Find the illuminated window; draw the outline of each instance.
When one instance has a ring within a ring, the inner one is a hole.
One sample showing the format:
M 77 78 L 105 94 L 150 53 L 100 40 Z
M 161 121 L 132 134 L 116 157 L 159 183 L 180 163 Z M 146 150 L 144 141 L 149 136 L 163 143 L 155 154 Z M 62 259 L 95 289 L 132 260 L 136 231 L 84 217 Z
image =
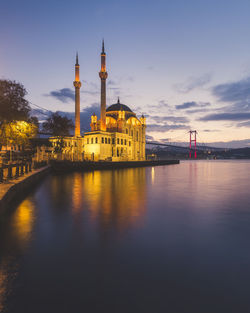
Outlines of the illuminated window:
M 75 147 L 77 147 L 77 143 L 75 141 Z
M 93 136 L 91 139 L 91 144 L 93 144 Z
M 123 139 L 121 139 L 121 145 L 123 145 Z
M 110 144 L 110 138 L 108 138 L 108 144 Z
M 131 146 L 131 141 L 129 141 L 129 146 Z
M 95 140 L 95 143 L 98 143 L 98 138 L 96 136 Z
M 107 138 L 105 136 L 105 144 L 107 144 Z
M 104 138 L 102 136 L 102 143 L 104 143 Z

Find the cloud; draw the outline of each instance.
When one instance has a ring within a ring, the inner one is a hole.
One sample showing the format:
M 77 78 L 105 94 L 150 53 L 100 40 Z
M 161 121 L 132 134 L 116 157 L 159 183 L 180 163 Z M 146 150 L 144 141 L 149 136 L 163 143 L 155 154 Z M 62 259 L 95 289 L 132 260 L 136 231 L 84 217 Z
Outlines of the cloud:
M 226 106 L 219 109 L 222 111 L 227 112 L 246 112 L 250 111 L 250 77 L 234 82 L 226 83 L 217 85 L 212 88 L 212 91 L 213 95 L 217 97 L 219 101 L 223 102 L 227 102 L 230 103 L 230 106 Z
M 167 122 L 169 121 L 175 123 L 186 123 L 190 121 L 185 117 L 171 116 L 150 116 L 150 120 L 151 119 L 157 122 L 158 123 Z
M 154 138 L 154 137 L 149 135 L 146 135 L 146 140 L 152 140 L 153 142 Z
M 195 107 L 202 108 L 212 105 L 210 103 L 206 102 L 198 102 L 192 101 L 190 102 L 186 102 L 180 105 L 176 105 L 175 108 L 178 110 L 184 110 L 186 109 Z
M 37 108 L 35 109 L 36 108 L 32 108 L 30 112 L 30 115 L 33 116 L 37 117 L 39 121 L 43 121 L 53 112 L 45 110 Z
M 73 102 L 75 98 L 75 94 L 73 90 L 69 88 L 61 88 L 63 89 L 52 91 L 49 93 L 50 94 L 45 96 L 50 96 L 55 98 L 60 101 L 64 103 L 68 103 L 68 102 L 73 100 Z
M 147 127 L 147 131 L 150 132 L 165 132 L 170 130 L 183 129 L 188 129 L 189 127 L 185 125 L 179 124 L 171 124 L 173 125 L 165 124 L 162 125 L 158 124 L 148 124 Z
M 239 127 L 250 127 L 250 121 L 246 121 L 248 122 L 242 122 L 237 124 L 236 126 Z
M 90 131 L 90 128 L 91 116 L 94 112 L 99 118 L 100 105 L 97 103 L 92 103 L 90 106 L 83 108 L 81 112 L 80 113 L 80 118 L 81 130 L 84 131 Z M 75 116 L 75 112 L 70 112 L 56 111 L 63 116 L 67 116 L 69 118 L 74 122 Z
M 108 80 L 107 86 L 112 86 L 116 85 L 116 82 L 113 80 Z
M 169 104 L 164 100 L 160 100 L 156 103 L 158 104 L 147 104 L 146 107 L 149 107 L 148 112 L 152 113 L 159 112 L 159 110 L 170 111 L 171 111 L 170 108 Z
M 205 73 L 205 74 L 199 77 L 189 77 L 187 81 L 184 83 L 175 85 L 176 90 L 182 93 L 187 93 L 193 90 L 194 89 L 202 87 L 207 84 L 211 81 L 211 73 Z
M 220 132 L 220 130 L 213 129 L 209 130 L 211 129 L 204 129 L 206 130 L 202 130 L 202 132 Z
M 169 107 L 169 104 L 164 100 L 160 100 L 158 103 L 158 107 L 157 105 L 158 109 L 160 106 L 161 108 L 165 107 Z
M 206 145 L 208 146 L 222 148 L 236 148 L 249 147 L 250 145 L 250 139 L 244 139 L 242 140 L 235 140 L 226 142 L 220 141 L 222 142 L 207 142 Z
M 250 118 L 250 113 L 221 113 L 217 114 L 210 114 L 203 117 L 198 120 L 203 121 L 224 121 L 222 120 L 229 121 L 240 121 L 249 120 Z
M 196 109 L 192 110 L 188 110 L 184 113 L 190 114 L 201 113 L 212 111 L 209 109 L 204 108 L 202 109 Z
M 220 84 L 218 85 L 213 87 L 212 91 L 215 96 L 221 101 L 226 102 L 245 102 L 250 103 L 250 77 L 246 78 L 239 81 L 230 83 Z

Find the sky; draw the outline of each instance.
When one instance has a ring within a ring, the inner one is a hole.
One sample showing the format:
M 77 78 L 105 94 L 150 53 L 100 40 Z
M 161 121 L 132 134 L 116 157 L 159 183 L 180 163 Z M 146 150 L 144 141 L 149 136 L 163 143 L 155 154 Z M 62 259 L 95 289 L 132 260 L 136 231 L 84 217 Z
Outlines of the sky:
M 250 17 L 250 0 L 162 0 L 148 1 L 144 0 L 68 1 L 62 0 L 58 1 L 14 0 L 12 1 L 1 1 L 0 14 L 0 79 L 10 79 L 22 83 L 28 92 L 27 98 L 35 110 L 39 106 L 50 111 L 60 111 L 72 116 L 74 109 L 74 91 L 73 87 L 75 55 L 78 50 L 82 84 L 81 93 L 81 125 L 83 130 L 88 129 L 92 111 L 99 115 L 100 93 L 100 81 L 99 77 L 101 42 L 104 37 L 107 57 L 107 106 L 116 103 L 119 95 L 120 102 L 126 104 L 139 116 L 143 113 L 147 118 L 147 135 L 149 139 L 168 141 L 188 141 L 188 130 L 197 130 L 199 142 L 222 144 L 233 147 L 250 146 Z

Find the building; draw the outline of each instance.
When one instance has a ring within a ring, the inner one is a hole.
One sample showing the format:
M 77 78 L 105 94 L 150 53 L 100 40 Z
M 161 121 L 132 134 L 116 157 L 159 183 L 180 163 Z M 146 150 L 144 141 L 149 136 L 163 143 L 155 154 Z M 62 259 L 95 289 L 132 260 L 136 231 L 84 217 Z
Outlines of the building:
M 80 128 L 80 90 L 81 86 L 80 77 L 80 66 L 78 62 L 78 55 L 76 56 L 74 88 L 75 86 L 75 133 L 74 137 L 64 137 L 60 142 L 58 138 L 51 138 L 54 148 L 60 151 L 60 157 L 64 159 L 76 160 L 105 161 L 138 161 L 145 160 L 145 142 L 146 120 L 144 116 L 137 118 L 136 114 L 127 106 L 121 103 L 118 97 L 117 103 L 106 108 L 106 82 L 108 75 L 106 68 L 106 56 L 103 40 L 102 44 L 101 61 L 101 68 L 99 75 L 101 82 L 100 117 L 99 121 L 94 113 L 91 117 L 90 125 L 91 131 L 86 133 L 81 137 Z

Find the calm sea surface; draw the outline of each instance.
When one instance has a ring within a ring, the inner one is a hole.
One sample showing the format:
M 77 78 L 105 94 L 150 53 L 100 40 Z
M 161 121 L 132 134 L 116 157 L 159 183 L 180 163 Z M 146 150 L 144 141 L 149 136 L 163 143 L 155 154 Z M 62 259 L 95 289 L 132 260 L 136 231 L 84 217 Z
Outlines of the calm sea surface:
M 198 161 L 196 162 L 183 162 L 178 165 L 84 173 L 74 173 L 56 176 L 48 176 L 36 187 L 8 214 L 0 218 L 0 312 L 27 313 L 76 313 L 80 312 L 93 313 L 97 312 L 120 313 L 168 312 L 173 313 L 216 313 L 245 313 L 250 312 L 250 161 Z

